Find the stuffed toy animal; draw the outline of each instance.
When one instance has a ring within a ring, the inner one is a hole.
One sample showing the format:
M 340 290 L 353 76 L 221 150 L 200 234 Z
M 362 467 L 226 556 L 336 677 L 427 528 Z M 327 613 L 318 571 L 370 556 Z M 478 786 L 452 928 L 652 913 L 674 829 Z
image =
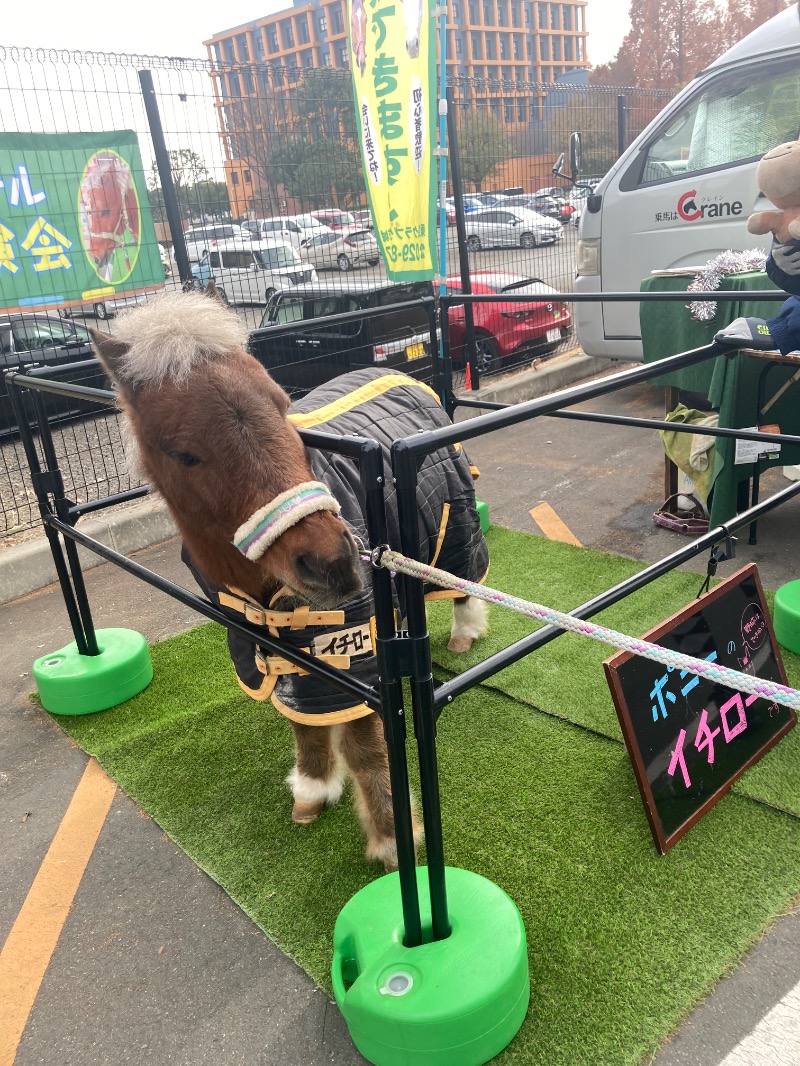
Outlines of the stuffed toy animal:
M 765 154 L 757 166 L 756 175 L 759 189 L 779 210 L 760 211 L 753 214 L 747 219 L 747 231 L 754 234 L 763 234 L 772 232 L 777 240 L 783 243 L 800 239 L 800 141 L 790 141 L 777 146 Z

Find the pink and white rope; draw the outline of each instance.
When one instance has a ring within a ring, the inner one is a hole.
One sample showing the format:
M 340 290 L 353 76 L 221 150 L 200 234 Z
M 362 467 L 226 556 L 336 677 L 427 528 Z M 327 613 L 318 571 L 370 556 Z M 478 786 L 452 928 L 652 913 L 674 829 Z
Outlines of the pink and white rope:
M 456 577 L 443 570 L 418 562 L 386 547 L 374 562 L 388 569 L 507 608 L 528 617 L 553 624 L 562 629 L 591 638 L 673 668 L 677 667 L 734 690 L 746 692 L 796 710 L 800 712 L 800 692 L 782 684 L 733 670 L 727 667 L 668 649 L 641 639 L 628 636 L 611 629 L 503 592 Z

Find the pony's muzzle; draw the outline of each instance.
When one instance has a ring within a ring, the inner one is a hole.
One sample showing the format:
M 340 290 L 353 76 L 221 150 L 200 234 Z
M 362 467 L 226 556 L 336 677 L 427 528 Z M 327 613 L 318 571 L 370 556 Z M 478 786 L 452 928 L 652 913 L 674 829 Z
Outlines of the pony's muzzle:
M 294 573 L 297 581 L 317 603 L 326 607 L 337 606 L 361 591 L 363 587 L 362 571 L 358 549 L 347 527 L 342 525 L 342 535 L 338 553 L 334 555 L 305 550 L 298 553 L 292 561 Z

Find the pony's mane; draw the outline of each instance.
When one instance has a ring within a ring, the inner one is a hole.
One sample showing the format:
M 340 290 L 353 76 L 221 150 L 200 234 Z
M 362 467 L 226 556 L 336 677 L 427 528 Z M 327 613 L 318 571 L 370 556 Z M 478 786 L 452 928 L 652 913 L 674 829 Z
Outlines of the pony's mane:
M 169 378 L 181 383 L 198 365 L 224 357 L 233 349 L 245 348 L 249 330 L 240 318 L 218 300 L 198 293 L 166 292 L 120 314 L 115 321 L 114 337 L 130 346 L 119 369 L 120 378 L 133 385 L 158 384 Z

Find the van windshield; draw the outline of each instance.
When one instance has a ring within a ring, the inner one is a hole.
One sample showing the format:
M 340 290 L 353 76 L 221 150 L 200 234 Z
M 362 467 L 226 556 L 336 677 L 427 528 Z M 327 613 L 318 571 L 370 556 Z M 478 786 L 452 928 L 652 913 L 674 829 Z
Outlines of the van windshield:
M 268 270 L 285 267 L 295 267 L 299 261 L 299 258 L 292 248 L 284 245 L 265 249 L 254 249 L 253 254 L 263 269 Z

